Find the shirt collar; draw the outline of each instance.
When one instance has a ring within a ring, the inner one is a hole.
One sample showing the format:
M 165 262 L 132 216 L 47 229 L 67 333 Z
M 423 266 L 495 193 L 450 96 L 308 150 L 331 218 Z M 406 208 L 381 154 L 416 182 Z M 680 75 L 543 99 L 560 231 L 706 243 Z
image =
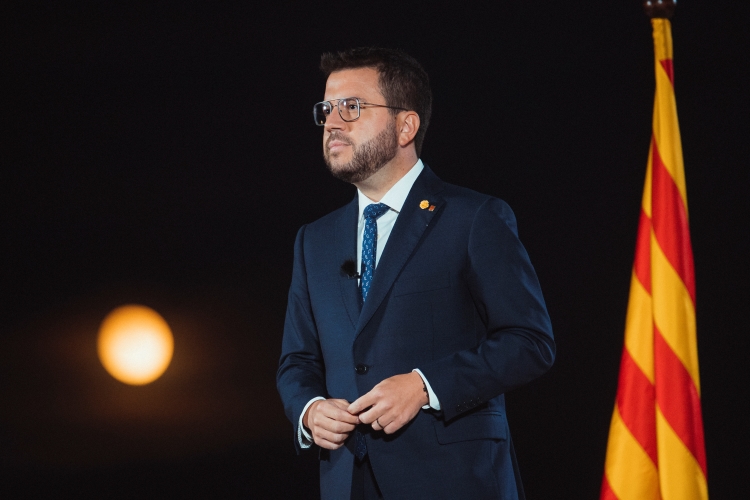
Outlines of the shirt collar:
M 379 202 L 386 204 L 393 211 L 400 213 L 404 203 L 414 183 L 424 167 L 420 158 L 411 169 L 395 184 L 390 189 Z M 367 205 L 374 203 L 371 199 L 366 196 L 358 189 L 359 216 L 360 220 L 363 216 L 363 211 Z

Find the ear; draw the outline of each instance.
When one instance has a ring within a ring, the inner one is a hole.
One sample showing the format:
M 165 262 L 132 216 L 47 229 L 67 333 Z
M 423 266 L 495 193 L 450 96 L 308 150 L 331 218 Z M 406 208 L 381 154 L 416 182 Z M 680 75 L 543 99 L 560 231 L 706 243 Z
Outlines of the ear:
M 418 114 L 413 111 L 403 111 L 398 114 L 397 119 L 398 142 L 399 146 L 404 147 L 411 143 L 414 139 L 420 126 L 420 119 Z

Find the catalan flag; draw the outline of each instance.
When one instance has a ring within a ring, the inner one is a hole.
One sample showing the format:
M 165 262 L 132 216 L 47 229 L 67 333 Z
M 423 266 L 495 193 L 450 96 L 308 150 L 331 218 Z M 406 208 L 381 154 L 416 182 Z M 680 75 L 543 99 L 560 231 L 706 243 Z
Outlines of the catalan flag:
M 670 20 L 655 17 L 652 21 L 655 54 L 656 88 L 651 141 L 636 244 L 617 393 L 608 442 L 601 500 L 695 500 L 708 498 L 705 448 L 701 410 L 695 311 L 695 285 L 693 259 L 689 231 L 685 176 L 673 85 L 672 42 Z

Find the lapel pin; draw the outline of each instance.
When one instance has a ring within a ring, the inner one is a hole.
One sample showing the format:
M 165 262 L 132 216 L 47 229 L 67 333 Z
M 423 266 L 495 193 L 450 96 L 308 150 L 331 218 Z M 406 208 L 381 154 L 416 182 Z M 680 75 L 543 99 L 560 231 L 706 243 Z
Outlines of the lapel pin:
M 419 205 L 421 209 L 427 209 L 430 205 L 428 201 L 429 200 L 422 200 Z
M 435 210 L 436 206 L 435 208 L 435 205 L 430 205 L 429 207 L 429 211 L 431 212 Z

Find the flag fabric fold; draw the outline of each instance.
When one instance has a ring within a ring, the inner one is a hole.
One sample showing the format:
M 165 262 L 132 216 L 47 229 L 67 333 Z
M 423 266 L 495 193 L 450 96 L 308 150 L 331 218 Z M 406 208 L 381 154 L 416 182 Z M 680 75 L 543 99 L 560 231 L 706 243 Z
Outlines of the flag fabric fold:
M 600 500 L 703 500 L 708 499 L 706 461 L 701 410 L 695 312 L 695 278 L 689 228 L 685 177 L 674 90 L 671 26 L 668 19 L 652 19 L 655 56 L 656 88 L 653 117 L 653 132 L 649 153 L 636 244 L 616 400 L 610 428 Z

